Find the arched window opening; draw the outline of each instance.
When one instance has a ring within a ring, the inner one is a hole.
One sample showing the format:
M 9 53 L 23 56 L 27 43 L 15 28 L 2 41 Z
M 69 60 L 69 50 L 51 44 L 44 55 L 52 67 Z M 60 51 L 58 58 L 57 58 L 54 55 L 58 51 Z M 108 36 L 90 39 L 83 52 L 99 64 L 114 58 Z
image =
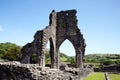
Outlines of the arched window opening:
M 48 40 L 44 53 L 45 53 L 45 66 L 50 67 L 51 66 L 51 62 L 50 53 L 50 41 Z
M 68 39 L 64 41 L 61 45 L 59 49 L 60 51 L 60 60 L 61 64 L 66 64 L 70 67 L 74 67 L 76 63 L 75 54 L 75 49 L 72 43 L 68 40 Z
M 47 44 L 46 49 L 44 53 L 45 53 L 45 62 L 47 67 L 49 67 L 53 68 L 54 66 L 54 47 L 52 38 L 50 38 Z

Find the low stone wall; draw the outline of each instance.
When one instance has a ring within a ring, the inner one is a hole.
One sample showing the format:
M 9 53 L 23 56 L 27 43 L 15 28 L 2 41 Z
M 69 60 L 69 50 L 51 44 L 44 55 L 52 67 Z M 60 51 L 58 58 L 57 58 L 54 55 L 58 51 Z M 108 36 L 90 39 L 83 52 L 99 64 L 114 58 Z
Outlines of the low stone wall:
M 5 63 L 0 63 L 0 79 L 3 80 L 10 80 L 8 79 L 19 80 L 17 79 L 21 80 L 19 79 L 23 80 L 22 79 L 24 80 L 29 79 L 30 80 L 32 77 L 31 71 L 29 69 L 27 65 L 18 65 L 21 63 L 15 62 L 17 63 L 7 62 L 3 62 Z
M 4 62 L 5 61 L 0 58 L 0 62 Z
M 82 80 L 82 78 L 86 76 L 92 72 L 93 72 L 93 70 L 88 68 L 79 69 L 77 68 L 65 68 L 67 69 L 60 71 L 62 70 L 55 69 L 51 69 L 48 67 L 41 67 L 37 64 L 22 64 L 18 62 L 0 62 L 0 80 Z
M 105 76 L 106 80 L 111 80 L 111 79 L 108 72 L 105 72 Z
M 94 68 L 94 71 L 97 72 L 113 72 L 120 73 L 120 64 L 113 64 L 111 65 L 106 66 L 99 68 Z

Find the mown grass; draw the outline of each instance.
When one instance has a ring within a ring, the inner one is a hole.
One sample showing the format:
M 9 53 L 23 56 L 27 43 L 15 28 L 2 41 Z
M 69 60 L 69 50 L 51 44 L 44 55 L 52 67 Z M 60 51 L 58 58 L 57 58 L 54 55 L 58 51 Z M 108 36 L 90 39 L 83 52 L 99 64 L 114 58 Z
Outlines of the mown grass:
M 105 76 L 103 72 L 95 72 L 91 74 L 82 80 L 105 80 Z
M 120 80 L 120 74 L 116 74 L 110 73 L 110 76 L 111 80 Z

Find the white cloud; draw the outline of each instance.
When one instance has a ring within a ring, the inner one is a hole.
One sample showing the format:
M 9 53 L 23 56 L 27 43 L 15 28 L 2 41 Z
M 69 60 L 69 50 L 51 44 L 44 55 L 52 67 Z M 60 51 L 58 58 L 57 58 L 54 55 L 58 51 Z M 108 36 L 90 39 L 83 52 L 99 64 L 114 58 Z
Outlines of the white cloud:
M 4 31 L 3 30 L 2 26 L 0 24 L 0 32 Z

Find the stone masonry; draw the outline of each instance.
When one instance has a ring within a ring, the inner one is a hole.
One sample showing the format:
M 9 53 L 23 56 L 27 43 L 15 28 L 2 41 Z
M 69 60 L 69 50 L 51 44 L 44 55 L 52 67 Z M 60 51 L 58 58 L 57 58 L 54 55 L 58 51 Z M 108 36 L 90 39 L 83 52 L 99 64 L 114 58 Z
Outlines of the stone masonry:
M 93 72 L 93 70 L 89 68 L 85 68 L 81 69 L 80 68 L 76 68 L 70 69 L 72 68 L 66 68 L 65 70 L 51 69 L 48 67 L 42 67 L 37 64 L 20 64 L 22 63 L 15 61 L 11 61 L 13 62 L 0 62 L 0 80 L 81 80 L 88 75 Z
M 74 10 L 69 10 L 65 11 L 55 12 L 54 9 L 51 13 L 49 18 L 50 20 L 49 24 L 45 29 L 37 31 L 34 36 L 34 40 L 30 43 L 27 44 L 22 48 L 21 53 L 22 53 L 21 60 L 19 60 L 23 63 L 29 63 L 30 61 L 31 54 L 34 52 L 35 53 L 36 53 L 38 58 L 37 59 L 39 65 L 44 67 L 45 65 L 45 56 L 44 52 L 46 47 L 47 42 L 50 41 L 50 50 L 51 64 L 51 68 L 59 69 L 60 64 L 58 63 L 60 63 L 59 56 L 59 48 L 63 42 L 67 39 L 72 43 L 75 49 L 76 55 L 76 67 L 79 68 L 83 68 L 83 57 L 85 50 L 86 45 L 85 43 L 85 39 L 84 39 L 82 34 L 81 34 L 80 30 L 77 25 L 76 10 L 72 9 Z

